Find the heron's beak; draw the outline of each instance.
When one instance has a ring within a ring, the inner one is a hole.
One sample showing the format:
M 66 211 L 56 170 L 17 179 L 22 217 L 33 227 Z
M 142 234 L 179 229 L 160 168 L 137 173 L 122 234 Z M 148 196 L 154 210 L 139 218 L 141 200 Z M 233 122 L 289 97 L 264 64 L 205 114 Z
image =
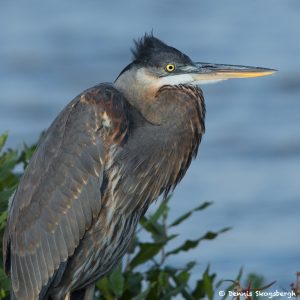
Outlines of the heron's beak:
M 235 78 L 247 78 L 265 76 L 273 74 L 277 70 L 272 69 L 257 67 L 234 65 L 215 64 L 207 63 L 193 63 L 192 65 L 184 66 L 181 71 L 186 74 L 190 74 L 193 78 L 195 82 L 199 81 L 199 83 L 204 82 L 208 82 L 206 83 L 217 81 L 230 79 Z

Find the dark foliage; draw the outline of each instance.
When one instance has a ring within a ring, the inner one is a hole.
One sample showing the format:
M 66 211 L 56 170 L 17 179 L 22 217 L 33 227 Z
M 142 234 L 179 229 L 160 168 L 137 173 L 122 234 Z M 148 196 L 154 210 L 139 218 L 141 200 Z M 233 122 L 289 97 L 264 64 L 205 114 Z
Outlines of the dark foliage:
M 179 225 L 188 220 L 192 214 L 199 212 L 210 206 L 211 202 L 204 202 L 197 207 L 185 213 L 173 221 L 169 223 L 169 198 L 160 204 L 155 212 L 142 218 L 134 240 L 123 262 L 108 275 L 97 282 L 94 299 L 109 300 L 119 299 L 124 300 L 148 300 L 163 299 L 167 300 L 172 298 L 193 300 L 200 299 L 212 299 L 216 297 L 216 292 L 222 281 L 216 282 L 216 274 L 211 272 L 208 265 L 200 278 L 196 280 L 191 278 L 193 268 L 198 264 L 194 259 L 180 266 L 171 266 L 169 258 L 180 255 L 180 253 L 189 251 L 198 247 L 200 243 L 214 239 L 220 234 L 225 232 L 230 228 L 225 228 L 215 232 L 209 231 L 192 240 L 186 240 L 182 244 L 172 247 L 173 242 L 178 235 L 173 233 Z M 24 170 L 28 164 L 29 160 L 37 145 L 30 146 L 24 145 L 22 150 L 18 151 L 10 149 L 3 151 L 4 146 L 8 135 L 4 133 L 0 138 L 0 241 L 2 258 L 2 238 L 6 222 L 8 201 L 15 189 Z M 10 282 L 5 274 L 2 259 L 0 265 L 0 299 L 9 299 Z M 252 276 L 252 280 L 257 279 L 261 285 L 263 278 Z M 240 280 L 241 274 L 237 278 L 235 282 Z

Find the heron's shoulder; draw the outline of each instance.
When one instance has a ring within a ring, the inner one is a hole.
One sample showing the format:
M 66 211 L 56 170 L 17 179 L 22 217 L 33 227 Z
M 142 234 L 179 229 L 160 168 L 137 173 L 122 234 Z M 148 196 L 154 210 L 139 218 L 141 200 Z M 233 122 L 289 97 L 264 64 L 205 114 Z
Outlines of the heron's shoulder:
M 130 105 L 129 104 L 127 100 L 123 94 L 110 83 L 102 83 L 87 89 L 77 96 L 77 98 L 80 102 L 84 103 L 85 102 L 89 104 L 104 105 L 109 103 L 114 104 L 112 103 L 118 102 L 121 107 Z
M 80 111 L 88 108 L 93 115 L 96 116 L 97 124 L 97 131 L 99 132 L 104 129 L 112 139 L 111 142 L 115 142 L 118 144 L 126 135 L 130 125 L 131 113 L 132 107 L 121 92 L 116 89 L 112 84 L 106 83 L 102 83 L 84 91 L 74 99 L 77 100 L 71 104 L 75 110 Z

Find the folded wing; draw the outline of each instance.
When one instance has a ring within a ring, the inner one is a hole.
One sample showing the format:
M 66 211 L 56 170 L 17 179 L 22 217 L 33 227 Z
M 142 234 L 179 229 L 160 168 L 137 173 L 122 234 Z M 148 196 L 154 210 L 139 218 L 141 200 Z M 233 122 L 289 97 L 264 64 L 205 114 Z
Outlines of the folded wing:
M 42 287 L 48 285 L 61 264 L 66 261 L 74 252 L 88 228 L 101 209 L 101 188 L 105 163 L 110 158 L 110 149 L 112 145 L 120 143 L 126 134 L 128 127 L 125 104 L 120 94 L 110 86 L 100 85 L 87 91 L 72 101 L 62 112 L 47 131 L 26 170 L 11 204 L 8 223 L 4 238 L 4 259 L 6 270 L 11 276 L 13 291 L 18 298 L 26 300 L 37 299 Z M 118 136 L 118 141 L 112 138 Z

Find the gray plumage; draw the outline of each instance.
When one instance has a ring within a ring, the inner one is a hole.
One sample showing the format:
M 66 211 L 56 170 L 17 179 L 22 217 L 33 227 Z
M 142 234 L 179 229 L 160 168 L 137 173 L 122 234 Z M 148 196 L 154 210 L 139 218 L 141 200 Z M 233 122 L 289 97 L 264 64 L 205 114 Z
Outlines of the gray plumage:
M 150 204 L 162 194 L 166 195 L 179 183 L 196 154 L 204 129 L 205 107 L 202 92 L 199 87 L 185 81 L 192 76 L 191 68 L 197 68 L 186 55 L 151 36 L 145 36 L 136 46 L 133 62 L 122 71 L 114 84 L 101 84 L 85 91 L 74 99 L 58 116 L 45 134 L 31 160 L 12 199 L 7 226 L 4 237 L 4 262 L 6 271 L 11 278 L 13 298 L 22 300 L 43 299 L 58 300 L 70 295 L 75 297 L 112 269 L 126 252 L 140 217 L 145 213 Z M 165 68 L 168 62 L 175 66 L 169 70 Z M 184 71 L 188 76 L 181 76 Z
M 164 128 L 160 125 L 151 124 L 127 102 L 123 95 L 110 85 L 103 84 L 88 90 L 71 102 L 57 118 L 46 133 L 31 161 L 22 179 L 12 203 L 9 221 L 6 233 L 4 250 L 9 252 L 6 262 L 6 267 L 11 276 L 14 292 L 21 299 L 37 299 L 42 287 L 47 285 L 47 292 L 41 291 L 55 299 L 61 299 L 68 291 L 82 288 L 109 271 L 125 253 L 138 221 L 153 200 L 163 192 L 169 191 L 181 178 L 190 162 L 192 156 L 196 154 L 200 135 L 202 130 L 198 115 L 201 111 L 201 102 L 195 102 L 194 111 L 196 119 L 194 131 L 185 132 L 182 112 L 173 111 L 173 122 Z M 200 92 L 195 89 L 190 91 L 191 95 L 186 94 L 184 101 Z M 183 146 L 182 133 L 184 133 L 187 145 L 190 149 L 187 153 Z M 172 88 L 165 87 L 159 94 L 172 92 Z M 170 131 L 178 134 L 178 140 L 169 135 Z M 109 126 L 103 124 L 109 119 Z M 178 119 L 182 119 L 182 124 L 178 124 Z M 64 276 L 58 272 L 62 268 Z M 188 105 L 187 110 L 192 110 Z

